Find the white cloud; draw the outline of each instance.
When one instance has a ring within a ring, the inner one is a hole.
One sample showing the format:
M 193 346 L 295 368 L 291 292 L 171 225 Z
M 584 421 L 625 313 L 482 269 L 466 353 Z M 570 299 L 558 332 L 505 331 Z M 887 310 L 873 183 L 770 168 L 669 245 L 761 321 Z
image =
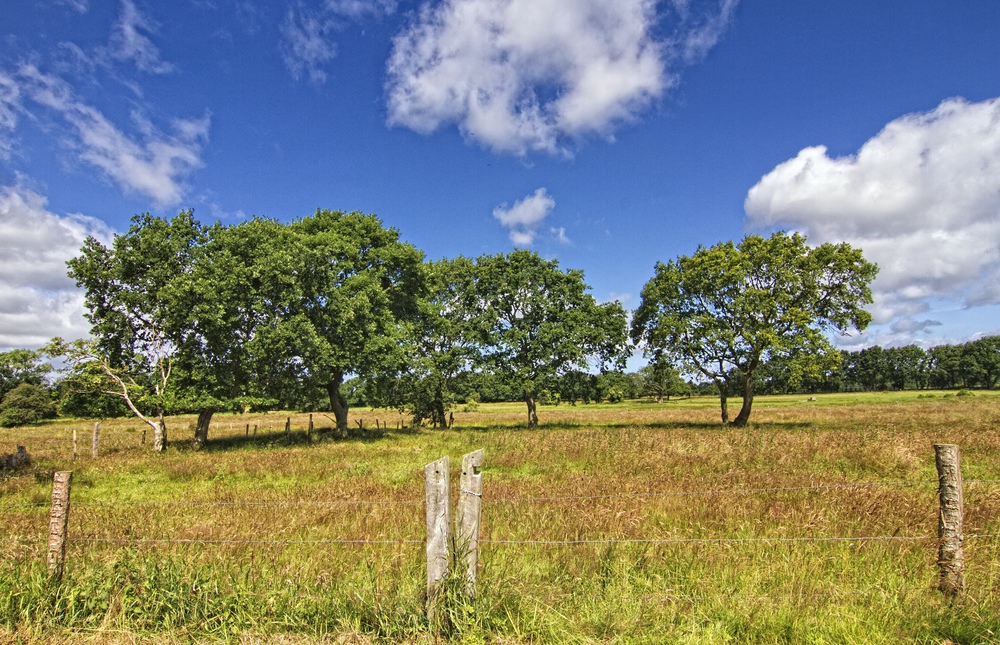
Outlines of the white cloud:
M 76 97 L 71 87 L 60 78 L 42 73 L 35 66 L 25 65 L 18 72 L 21 90 L 35 102 L 56 112 L 73 128 L 74 135 L 67 143 L 79 153 L 80 159 L 97 168 L 124 189 L 146 195 L 162 206 L 176 204 L 184 194 L 183 181 L 190 172 L 202 165 L 201 154 L 202 145 L 207 140 L 210 121 L 209 115 L 196 119 L 174 119 L 172 123 L 173 135 L 163 134 L 141 116 L 134 119 L 142 136 L 140 141 L 133 140 L 114 125 L 99 111 Z
M 7 136 L 7 132 L 12 132 L 17 124 L 20 105 L 20 90 L 16 80 L 0 69 L 0 160 L 9 159 L 13 143 Z
M 328 77 L 323 67 L 336 56 L 336 44 L 331 40 L 330 35 L 335 26 L 332 20 L 318 13 L 309 11 L 301 6 L 289 10 L 281 27 L 281 33 L 283 37 L 282 50 L 283 60 L 294 78 L 299 81 L 305 74 L 313 83 L 324 83 Z
M 508 208 L 506 203 L 496 207 L 493 212 L 493 216 L 506 228 L 510 229 L 509 237 L 516 246 L 526 246 L 532 243 L 542 222 L 551 212 L 555 206 L 555 201 L 547 192 L 545 188 L 539 188 L 532 194 L 516 202 L 513 206 Z
M 854 155 L 832 159 L 822 145 L 805 149 L 764 176 L 749 192 L 744 206 L 752 226 L 789 226 L 805 232 L 813 243 L 846 241 L 863 250 L 867 258 L 878 263 L 881 271 L 872 288 L 876 299 L 873 311 L 877 324 L 895 321 L 897 329 L 908 332 L 928 328 L 933 321 L 916 321 L 913 317 L 929 310 L 932 302 L 951 301 L 967 307 L 1000 304 L 1000 98 L 974 103 L 949 98 L 931 112 L 907 115 L 891 122 Z
M 110 242 L 113 232 L 99 220 L 79 215 L 60 216 L 47 211 L 44 197 L 21 186 L 0 188 L 0 271 L 0 351 L 11 348 L 38 347 L 56 335 L 75 339 L 87 335 L 90 326 L 83 317 L 84 305 L 83 293 L 66 274 L 66 262 L 77 254 L 87 236 L 91 235 L 106 243 Z
M 174 71 L 174 66 L 161 60 L 159 51 L 146 34 L 154 32 L 156 27 L 152 20 L 141 13 L 132 0 L 122 0 L 122 13 L 114 28 L 109 49 L 110 56 L 119 61 L 133 61 L 138 69 L 148 73 L 163 74 Z
M 88 9 L 88 4 L 87 0 L 58 0 L 60 4 L 64 5 L 76 11 L 81 14 L 87 13 Z
M 396 0 L 327 0 L 319 7 L 314 9 L 301 2 L 289 9 L 280 29 L 283 40 L 281 45 L 282 57 L 293 78 L 299 80 L 305 76 L 313 83 L 322 84 L 327 80 L 326 65 L 336 57 L 338 47 L 334 41 L 334 33 L 345 27 L 345 20 L 359 22 L 369 18 L 376 18 L 394 13 L 397 6 Z
M 323 7 L 332 14 L 343 16 L 355 20 L 359 20 L 371 16 L 380 16 L 393 14 L 398 6 L 396 0 L 326 0 Z
M 388 66 L 389 122 L 428 134 L 445 124 L 456 123 L 466 136 L 496 151 L 523 155 L 530 151 L 558 152 L 566 139 L 593 133 L 609 137 L 616 125 L 634 118 L 671 84 L 666 73 L 663 47 L 654 40 L 655 2 L 649 0 L 446 0 L 436 5 L 425 5 L 417 21 L 395 38 Z
M 572 243 L 566 234 L 564 227 L 552 227 L 550 231 L 556 241 L 561 244 L 568 245 Z
M 690 64 L 701 61 L 718 42 L 728 28 L 731 21 L 739 0 L 721 0 L 718 12 L 700 16 L 692 16 L 689 0 L 683 0 L 679 2 L 675 0 L 674 7 L 682 19 L 682 23 L 686 28 L 680 30 L 673 43 L 675 51 L 683 61 Z

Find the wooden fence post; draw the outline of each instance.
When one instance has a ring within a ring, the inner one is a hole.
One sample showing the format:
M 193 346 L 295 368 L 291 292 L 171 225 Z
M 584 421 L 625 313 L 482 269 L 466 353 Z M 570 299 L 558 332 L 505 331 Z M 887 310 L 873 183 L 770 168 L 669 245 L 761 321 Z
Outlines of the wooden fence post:
M 447 577 L 449 565 L 449 549 L 451 520 L 449 470 L 450 466 L 448 457 L 444 457 L 425 466 L 426 540 L 427 600 L 426 608 L 428 621 L 433 624 L 436 614 L 436 610 L 443 583 Z
M 479 545 L 482 498 L 482 475 L 480 471 L 484 463 L 484 451 L 481 449 L 463 456 L 459 500 L 457 510 L 458 536 L 457 545 L 459 550 L 458 557 L 466 563 L 466 592 L 470 597 L 475 595 Z
M 938 589 L 947 596 L 957 596 L 965 591 L 964 571 L 963 536 L 963 483 L 961 474 L 959 449 L 958 445 L 942 444 L 934 444 L 935 458 L 939 481 L 939 497 L 940 501 L 939 518 L 939 550 L 938 555 L 939 577 Z
M 311 438 L 314 428 L 313 418 L 313 414 L 311 413 L 310 412 L 309 419 L 307 430 L 307 437 Z
M 290 417 L 286 417 L 285 432 L 285 436 L 288 437 L 290 436 L 290 429 L 291 425 L 290 421 Z
M 92 439 L 92 457 L 97 458 L 99 455 L 100 431 L 100 422 L 95 422 L 93 430 Z
M 74 463 L 78 456 L 78 443 L 77 430 L 78 429 L 74 428 L 72 434 L 73 458 Z
M 163 452 L 166 450 L 167 444 L 166 428 L 162 420 L 154 422 L 153 433 L 153 447 L 155 452 Z
M 64 566 L 66 533 L 70 504 L 70 488 L 72 471 L 61 471 L 54 474 L 50 518 L 47 559 L 50 576 L 57 581 L 61 578 Z

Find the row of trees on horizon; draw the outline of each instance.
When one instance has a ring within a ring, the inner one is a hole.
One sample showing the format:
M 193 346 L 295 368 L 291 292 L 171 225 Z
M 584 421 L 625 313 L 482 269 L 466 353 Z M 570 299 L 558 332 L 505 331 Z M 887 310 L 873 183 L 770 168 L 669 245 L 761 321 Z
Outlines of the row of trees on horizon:
M 997 379 L 998 338 L 924 351 L 916 347 L 837 352 L 827 334 L 865 328 L 871 318 L 863 307 L 871 302 L 870 283 L 878 269 L 848 244 L 808 247 L 804 236 L 783 233 L 722 243 L 656 266 L 631 321 L 620 303 L 597 303 L 580 273 L 529 251 L 431 262 L 373 215 L 321 210 L 288 224 L 258 217 L 235 225 L 201 225 L 189 210 L 167 220 L 140 214 L 109 247 L 90 237 L 69 265 L 69 274 L 84 289 L 92 338 L 68 342 L 56 338 L 43 350 L 0 353 L 0 425 L 13 425 L 20 400 L 47 401 L 48 410 L 76 416 L 105 417 L 131 413 L 153 427 L 155 446 L 166 447 L 164 414 L 198 412 L 195 439 L 203 444 L 214 412 L 271 409 L 330 409 L 339 428 L 346 429 L 352 403 L 404 409 L 418 422 L 446 425 L 451 405 L 516 399 L 526 403 L 529 427 L 537 424 L 537 405 L 713 393 L 719 396 L 723 423 L 746 424 L 755 392 L 808 392 L 919 387 L 995 387 Z M 639 347 L 651 363 L 637 373 L 624 373 L 625 360 Z M 731 395 L 744 400 L 738 415 L 730 421 L 726 403 Z M 54 379 L 47 360 L 61 365 Z

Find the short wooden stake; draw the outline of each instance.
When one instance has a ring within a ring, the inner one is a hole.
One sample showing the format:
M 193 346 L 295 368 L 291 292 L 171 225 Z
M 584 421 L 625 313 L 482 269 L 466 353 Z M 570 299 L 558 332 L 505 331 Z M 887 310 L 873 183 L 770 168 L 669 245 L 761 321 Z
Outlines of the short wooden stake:
M 290 436 L 290 428 L 291 426 L 290 421 L 290 417 L 287 417 L 286 420 L 285 429 L 285 433 L 286 437 Z
M 146 444 L 147 430 L 144 426 L 142 433 L 141 446 L 143 446 Z
M 253 436 L 256 437 L 257 433 L 258 425 L 256 424 L 254 424 Z
M 250 425 L 248 422 L 246 425 L 245 432 L 245 436 L 249 436 L 249 433 Z
M 312 433 L 314 429 L 313 416 L 311 413 L 309 416 L 309 420 L 307 428 L 307 435 L 310 439 Z
M 428 621 L 433 624 L 436 616 L 437 606 L 444 582 L 448 574 L 451 519 L 449 475 L 449 457 L 444 457 L 425 466 L 426 534 L 426 551 L 427 595 L 426 608 Z
M 939 551 L 938 556 L 939 578 L 938 589 L 947 596 L 957 596 L 965 591 L 964 571 L 963 536 L 963 482 L 961 473 L 959 449 L 958 445 L 942 444 L 934 444 L 935 458 L 939 481 Z
M 57 582 L 61 577 L 64 569 L 66 533 L 70 506 L 70 491 L 72 471 L 61 471 L 54 474 L 51 505 L 47 559 L 49 574 Z
M 72 434 L 73 457 L 73 461 L 76 461 L 78 454 L 78 443 L 77 430 L 78 429 L 74 428 Z
M 100 429 L 100 422 L 96 422 L 94 425 L 92 437 L 92 457 L 96 459 L 99 455 Z
M 482 475 L 480 471 L 484 463 L 484 451 L 481 449 L 463 456 L 460 483 L 460 492 L 457 510 L 458 558 L 465 563 L 466 592 L 470 597 L 475 595 L 482 505 Z

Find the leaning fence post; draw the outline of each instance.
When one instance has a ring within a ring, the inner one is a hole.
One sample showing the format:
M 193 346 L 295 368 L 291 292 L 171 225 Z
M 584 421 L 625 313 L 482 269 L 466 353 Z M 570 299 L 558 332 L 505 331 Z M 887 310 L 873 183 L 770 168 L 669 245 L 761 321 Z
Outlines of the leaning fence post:
M 480 471 L 484 463 L 484 451 L 481 449 L 463 456 L 460 484 L 460 493 L 457 511 L 459 557 L 466 563 L 466 593 L 470 596 L 475 596 L 475 591 L 478 557 L 482 500 L 482 475 Z
M 427 601 L 426 608 L 428 621 L 433 623 L 436 615 L 436 607 L 443 583 L 448 573 L 451 518 L 449 475 L 449 457 L 444 457 L 425 466 L 426 536 Z
M 954 596 L 965 591 L 963 541 L 963 483 L 961 474 L 959 449 L 958 445 L 942 444 L 934 444 L 935 458 L 939 481 L 939 550 L 938 555 L 939 577 L 938 589 L 947 596 Z
M 97 458 L 99 455 L 100 427 L 100 422 L 96 422 L 94 425 L 92 437 L 92 457 Z
M 47 559 L 50 576 L 57 581 L 61 578 L 64 566 L 66 533 L 70 503 L 70 488 L 72 471 L 61 471 L 54 474 L 50 518 Z

